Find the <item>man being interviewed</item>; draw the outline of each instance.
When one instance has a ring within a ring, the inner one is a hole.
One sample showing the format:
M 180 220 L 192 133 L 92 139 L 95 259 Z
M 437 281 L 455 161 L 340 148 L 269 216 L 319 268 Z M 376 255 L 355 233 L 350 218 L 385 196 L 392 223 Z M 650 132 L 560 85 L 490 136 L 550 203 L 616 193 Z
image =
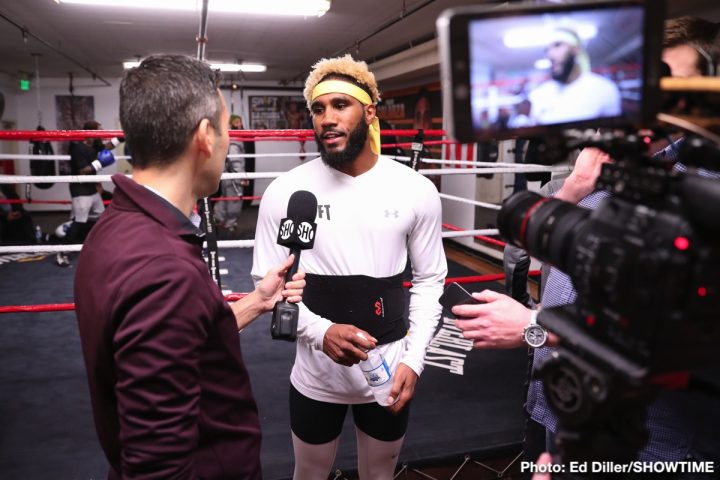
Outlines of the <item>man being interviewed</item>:
M 441 236 L 441 204 L 437 190 L 430 181 L 413 170 L 379 154 L 380 148 L 379 129 L 375 106 L 379 96 L 374 76 L 363 62 L 357 62 L 348 56 L 318 61 L 308 77 L 304 93 L 311 112 L 316 139 L 321 156 L 278 177 L 267 189 L 260 204 L 252 274 L 257 282 L 266 267 L 287 256 L 287 250 L 275 244 L 278 227 L 292 192 L 303 189 L 314 193 L 318 200 L 317 231 L 314 248 L 303 253 L 300 264 L 309 275 L 300 312 L 296 358 L 291 374 L 290 409 L 296 479 L 326 479 L 331 469 L 348 404 L 352 406 L 358 444 L 358 467 L 361 479 L 391 479 L 407 426 L 409 406 L 417 380 L 423 369 L 425 352 L 442 311 L 438 301 L 447 271 Z M 360 368 L 354 365 L 367 358 L 366 350 L 376 348 L 383 353 L 393 375 L 388 408 L 377 404 Z M 412 268 L 409 315 L 405 315 L 406 298 L 401 279 L 409 257 Z

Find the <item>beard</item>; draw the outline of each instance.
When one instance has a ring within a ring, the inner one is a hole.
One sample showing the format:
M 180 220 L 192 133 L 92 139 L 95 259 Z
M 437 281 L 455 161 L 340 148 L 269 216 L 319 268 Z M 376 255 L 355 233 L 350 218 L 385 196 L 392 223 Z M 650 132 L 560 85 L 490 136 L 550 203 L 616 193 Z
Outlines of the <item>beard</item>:
M 350 133 L 346 146 L 342 151 L 332 152 L 327 151 L 319 135 L 315 131 L 315 137 L 319 152 L 324 163 L 332 168 L 340 169 L 353 163 L 363 149 L 367 140 L 370 127 L 361 120 L 355 128 Z
M 571 54 L 563 61 L 561 67 L 560 72 L 556 72 L 554 68 L 550 71 L 553 79 L 561 83 L 566 83 L 569 78 L 572 71 L 575 66 L 576 62 L 576 55 Z

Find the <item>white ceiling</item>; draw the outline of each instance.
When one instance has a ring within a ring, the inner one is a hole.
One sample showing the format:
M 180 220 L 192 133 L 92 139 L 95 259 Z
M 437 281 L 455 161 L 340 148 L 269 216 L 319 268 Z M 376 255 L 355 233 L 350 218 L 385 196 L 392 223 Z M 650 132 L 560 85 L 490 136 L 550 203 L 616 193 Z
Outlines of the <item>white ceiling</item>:
M 443 9 L 453 6 L 483 3 L 502 3 L 485 0 L 333 0 L 330 11 L 321 18 L 267 17 L 209 13 L 208 19 L 208 40 L 205 58 L 214 61 L 234 61 L 260 62 L 268 65 L 267 73 L 245 73 L 245 83 L 261 80 L 285 82 L 304 78 L 311 64 L 321 58 L 347 51 L 369 62 L 406 49 L 415 44 L 434 38 L 435 20 Z M 196 37 L 199 31 L 199 13 L 164 12 L 58 4 L 53 0 L 0 0 L 0 72 L 13 76 L 36 71 L 33 54 L 38 54 L 40 77 L 66 77 L 70 71 L 76 77 L 91 77 L 89 70 L 106 80 L 122 75 L 122 62 L 155 53 L 178 53 L 197 55 Z M 670 16 L 689 13 L 713 20 L 720 21 L 720 2 L 716 0 L 670 0 Z M 27 30 L 27 41 L 23 39 L 22 28 Z M 45 46 L 35 36 L 57 49 Z

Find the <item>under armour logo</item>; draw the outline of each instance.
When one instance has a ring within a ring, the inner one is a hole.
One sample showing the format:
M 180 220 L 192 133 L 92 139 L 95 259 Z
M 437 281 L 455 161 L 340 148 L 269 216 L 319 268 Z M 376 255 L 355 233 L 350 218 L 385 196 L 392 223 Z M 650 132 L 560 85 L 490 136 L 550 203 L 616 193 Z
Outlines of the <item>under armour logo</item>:
M 394 218 L 399 218 L 399 211 L 397 210 L 385 210 L 384 213 L 385 218 L 389 218 L 390 216 L 394 216 Z

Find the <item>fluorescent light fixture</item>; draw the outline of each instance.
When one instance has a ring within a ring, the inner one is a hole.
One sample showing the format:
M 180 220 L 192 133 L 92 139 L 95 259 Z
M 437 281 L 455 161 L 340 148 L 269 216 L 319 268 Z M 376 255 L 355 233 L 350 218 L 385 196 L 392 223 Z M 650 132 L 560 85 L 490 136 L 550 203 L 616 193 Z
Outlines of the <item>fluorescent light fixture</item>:
M 550 60 L 546 58 L 541 58 L 543 59 L 538 59 L 534 64 L 534 68 L 538 70 L 545 70 L 551 68 L 552 64 Z
M 597 35 L 597 28 L 594 24 L 586 23 L 579 23 L 571 25 L 555 25 L 535 27 L 514 28 L 509 30 L 504 34 L 503 41 L 505 46 L 509 48 L 519 48 L 542 47 L 547 46 L 550 42 L 555 28 L 569 28 L 576 32 L 584 42 L 593 38 Z
M 211 68 L 218 69 L 223 72 L 238 72 L 240 71 L 245 72 L 256 73 L 265 72 L 267 69 L 266 65 L 260 64 L 254 64 L 244 63 L 236 64 L 211 63 Z
M 332 0 L 211 0 L 208 5 L 208 11 L 213 12 L 236 13 L 267 15 L 277 15 L 314 16 L 320 17 L 328 11 Z M 138 8 L 164 10 L 200 11 L 202 4 L 202 0 L 54 0 L 58 3 L 77 4 L 112 7 Z
M 213 69 L 217 69 L 223 72 L 240 72 L 238 71 L 254 73 L 265 72 L 267 69 L 266 65 L 259 64 L 241 63 L 210 63 L 210 65 Z M 141 61 L 128 61 L 123 63 L 123 69 L 129 69 L 134 68 L 140 65 Z

